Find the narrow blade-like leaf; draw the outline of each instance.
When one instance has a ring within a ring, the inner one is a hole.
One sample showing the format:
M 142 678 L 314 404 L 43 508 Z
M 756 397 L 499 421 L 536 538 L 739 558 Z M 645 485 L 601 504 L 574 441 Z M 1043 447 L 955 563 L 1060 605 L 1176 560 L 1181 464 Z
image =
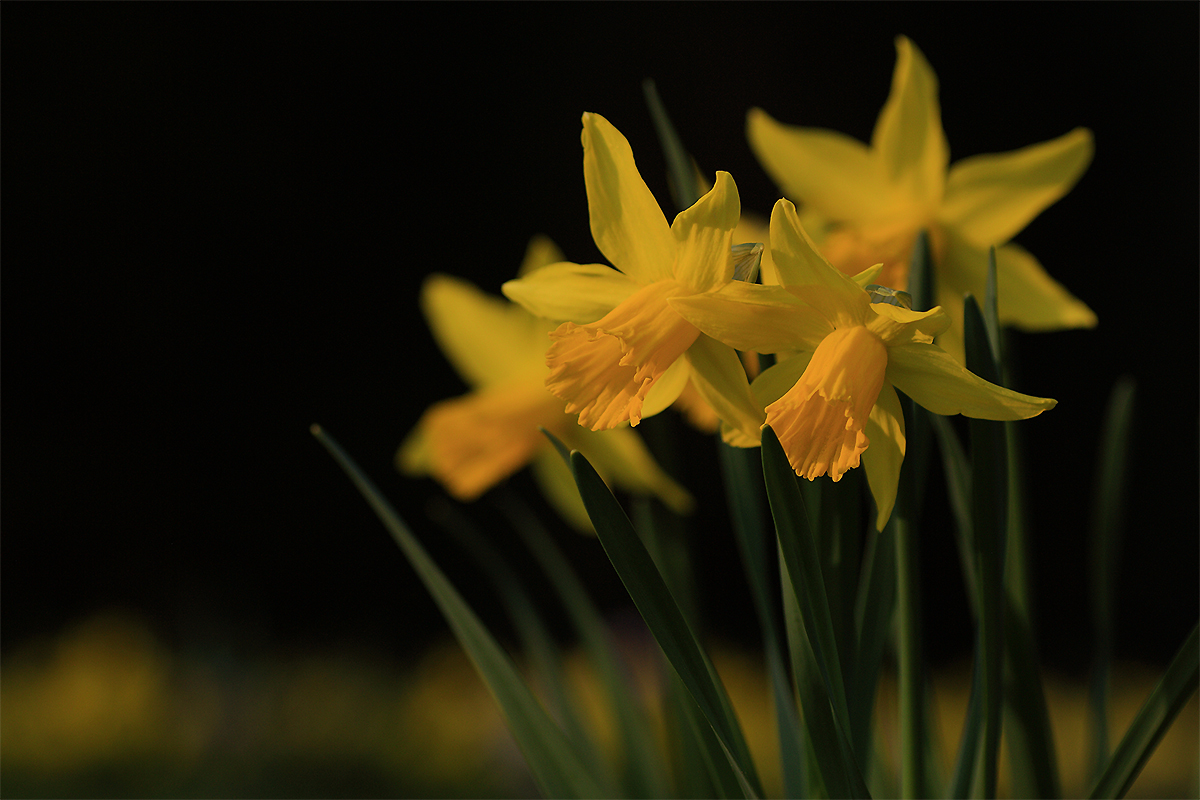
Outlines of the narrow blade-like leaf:
M 677 211 L 682 211 L 692 206 L 702 195 L 697 173 L 692 159 L 685 148 L 672 123 L 660 98 L 654 80 L 647 79 L 643 83 L 643 91 L 666 159 L 671 193 Z
M 784 793 L 786 797 L 801 797 L 804 793 L 804 777 L 802 742 L 792 686 L 786 671 L 777 610 L 779 601 L 777 584 L 769 578 L 778 574 L 774 556 L 776 548 L 767 546 L 773 543 L 765 526 L 766 519 L 763 501 L 765 495 L 759 454 L 753 449 L 732 447 L 722 442 L 717 444 L 734 529 L 761 629 L 775 709 Z
M 1003 701 L 1004 627 L 1004 572 L 1008 499 L 1007 482 L 1007 446 L 1004 423 L 970 418 L 972 486 L 972 522 L 975 550 L 975 571 L 980 595 L 979 618 L 979 644 L 975 669 L 982 669 L 982 706 L 983 722 L 981 790 L 985 797 L 995 797 Z M 973 297 L 967 294 L 964 304 L 964 343 L 968 369 L 992 383 L 1000 381 L 1000 369 L 984 317 Z
M 652 559 L 618 502 L 584 456 L 577 451 L 571 453 L 571 465 L 586 508 L 604 549 L 648 627 L 716 735 L 747 796 L 762 796 L 762 788 L 742 732 L 722 683 L 707 656 L 700 646 Z
M 764 426 L 761 449 L 765 484 L 782 556 L 800 609 L 806 639 L 812 648 L 822 681 L 832 706 L 840 758 L 837 763 L 822 763 L 822 768 L 840 769 L 851 796 L 860 797 L 869 794 L 850 744 L 849 712 L 835 634 L 824 582 L 821 560 L 813 537 L 795 475 L 777 436 L 769 426 Z M 805 705 L 805 715 L 811 712 Z
M 498 498 L 500 505 L 550 581 L 573 624 L 582 648 L 595 669 L 611 703 L 628 775 L 625 785 L 632 797 L 664 797 L 668 791 L 668 781 L 651 734 L 650 721 L 625 676 L 626 671 L 610 631 L 585 589 L 576 572 L 549 533 L 532 512 L 513 493 L 502 493 Z
M 312 433 L 338 463 L 376 513 L 405 555 L 430 593 L 498 704 L 535 777 L 546 795 L 552 797 L 612 797 L 613 788 L 599 785 L 524 681 L 511 660 L 425 551 L 378 489 L 336 442 L 318 426 L 313 425 Z
M 552 711 L 577 750 L 597 775 L 603 775 L 608 769 L 595 742 L 587 731 L 571 698 L 560 652 L 527 590 L 500 551 L 461 513 L 444 501 L 440 505 L 434 504 L 431 514 L 472 558 L 495 587 L 500 599 L 518 634 L 523 651 L 528 657 Z M 614 785 L 618 782 L 610 775 L 602 779 Z
M 1114 386 L 1111 393 L 1102 434 L 1093 492 L 1090 544 L 1090 601 L 1093 629 L 1093 651 L 1089 699 L 1094 778 L 1098 776 L 1109 755 L 1108 710 L 1108 695 L 1114 632 L 1114 614 L 1118 559 L 1124 514 L 1126 475 L 1135 388 L 1133 377 L 1123 375 Z
M 1197 689 L 1200 678 L 1200 624 L 1193 629 L 1168 667 L 1163 677 L 1146 701 L 1114 752 L 1101 776 L 1089 794 L 1089 798 L 1120 798 L 1126 794 L 1155 748 L 1180 711 Z

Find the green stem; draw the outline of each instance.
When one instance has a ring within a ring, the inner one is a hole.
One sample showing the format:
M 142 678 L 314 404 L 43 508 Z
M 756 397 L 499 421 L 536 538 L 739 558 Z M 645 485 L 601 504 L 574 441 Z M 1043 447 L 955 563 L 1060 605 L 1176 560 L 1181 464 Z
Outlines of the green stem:
M 921 634 L 918 553 L 915 531 L 898 508 L 891 522 L 896 545 L 897 587 L 897 615 L 899 650 L 899 677 L 901 744 L 902 797 L 913 798 L 925 796 L 926 776 L 923 756 L 927 729 L 923 696 L 924 680 L 921 650 Z

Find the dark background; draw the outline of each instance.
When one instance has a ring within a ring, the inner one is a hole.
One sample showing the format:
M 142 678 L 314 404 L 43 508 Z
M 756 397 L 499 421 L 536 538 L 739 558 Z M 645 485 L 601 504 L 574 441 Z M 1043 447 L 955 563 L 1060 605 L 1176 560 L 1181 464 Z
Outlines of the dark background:
M 1082 124 L 1096 133 L 1096 159 L 1075 190 L 1016 237 L 1100 316 L 1098 329 L 1014 337 L 1023 390 L 1060 400 L 1055 411 L 1024 424 L 1042 643 L 1049 664 L 1072 671 L 1086 664 L 1088 511 L 1098 432 L 1110 386 L 1124 372 L 1139 381 L 1128 520 L 1118 590 L 1117 655 L 1165 663 L 1197 618 L 1197 265 L 1198 5 L 1176 4 L 611 4 L 595 5 L 5 4 L 3 34 L 3 277 L 4 283 L 3 648 L 52 631 L 101 608 L 143 613 L 167 640 L 271 648 L 362 644 L 408 654 L 445 629 L 434 607 L 382 527 L 307 430 L 319 421 L 362 463 L 489 622 L 499 624 L 468 561 L 425 517 L 435 483 L 402 479 L 390 465 L 395 448 L 428 404 L 464 390 L 431 339 L 416 305 L 419 284 L 433 270 L 465 277 L 492 291 L 514 274 L 531 234 L 548 233 L 573 261 L 600 261 L 588 230 L 579 138 L 581 112 L 601 112 L 629 138 L 645 178 L 669 212 L 664 163 L 641 93 L 641 80 L 653 77 L 683 139 L 705 171 L 730 170 L 747 209 L 766 215 L 778 195 L 744 142 L 745 111 L 759 105 L 781 121 L 831 128 L 867 140 L 890 84 L 896 34 L 910 35 L 937 71 L 951 160 L 1043 142 Z M 686 483 L 701 500 L 695 535 L 705 610 L 718 634 L 750 640 L 732 619 L 750 610 L 726 526 L 709 442 L 685 431 Z M 949 530 L 927 531 L 924 568 L 930 656 L 945 660 L 970 650 L 970 630 Z M 509 482 L 551 522 L 606 608 L 627 602 L 596 544 L 554 523 L 526 474 Z M 465 511 L 483 524 L 494 515 L 487 499 Z

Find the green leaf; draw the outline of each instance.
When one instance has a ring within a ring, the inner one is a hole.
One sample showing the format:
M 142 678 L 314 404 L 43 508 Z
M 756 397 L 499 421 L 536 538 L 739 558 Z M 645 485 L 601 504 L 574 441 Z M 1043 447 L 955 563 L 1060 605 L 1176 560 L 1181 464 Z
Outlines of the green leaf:
M 786 797 L 799 797 L 805 794 L 802 741 L 793 690 L 785 668 L 778 615 L 775 611 L 779 601 L 777 586 L 768 576 L 779 574 L 773 562 L 774 548 L 768 549 L 769 535 L 765 525 L 764 488 L 759 453 L 754 449 L 733 447 L 718 441 L 720 462 L 734 529 L 761 629 L 775 709 L 784 793 Z
M 926 311 L 934 306 L 936 297 L 934 267 L 930 254 L 929 234 L 927 230 L 922 230 L 914 242 L 914 247 L 910 262 L 910 269 L 908 283 L 908 291 L 912 299 L 912 311 Z
M 727 762 L 710 726 L 704 719 L 674 670 L 664 660 L 662 664 L 667 680 L 661 701 L 665 737 L 670 761 L 675 780 L 673 797 L 737 797 L 741 791 L 734 776 L 732 788 L 727 786 L 723 778 L 726 774 L 733 777 L 727 763 L 724 771 L 718 771 L 718 763 Z M 702 735 L 705 728 L 709 732 L 707 737 Z
M 809 643 L 824 689 L 832 706 L 837 759 L 819 758 L 827 788 L 835 797 L 839 793 L 834 784 L 843 783 L 848 787 L 848 796 L 865 797 L 869 794 L 849 741 L 849 713 L 834 629 L 825 587 L 821 562 L 793 470 L 776 435 L 768 425 L 762 428 L 762 454 L 764 479 L 781 552 L 800 610 L 804 633 L 801 639 Z M 819 701 L 803 705 L 806 718 L 824 713 Z M 810 659 L 803 653 L 796 671 L 798 683 L 807 680 L 800 667 Z M 818 700 L 815 686 L 809 700 Z M 801 686 L 801 702 L 805 702 L 806 692 Z
M 696 167 L 674 128 L 662 103 L 653 80 L 647 78 L 643 83 L 643 91 L 666 159 L 671 193 L 677 211 L 682 211 L 692 206 L 702 195 Z
M 574 451 L 571 455 L 571 466 L 584 503 L 602 546 L 654 637 L 714 732 L 746 796 L 762 796 L 761 785 L 742 732 L 722 683 L 707 656 L 700 646 L 652 559 L 618 502 L 584 456 Z
M 1108 714 L 1107 705 L 1114 633 L 1114 612 L 1117 565 L 1124 515 L 1126 476 L 1134 404 L 1135 386 L 1133 378 L 1127 375 L 1120 378 L 1112 389 L 1103 428 L 1094 484 L 1091 521 L 1089 578 L 1094 640 L 1089 698 L 1094 777 L 1098 777 L 1109 753 Z
M 317 425 L 310 430 L 351 479 L 388 530 L 430 593 L 498 704 L 540 787 L 550 797 L 612 797 L 614 788 L 599 784 L 525 683 L 513 663 L 425 551 L 377 488 L 337 443 Z
M 830 480 L 813 481 L 820 487 L 823 498 L 818 524 L 815 528 L 826 591 L 844 682 L 849 682 L 849 673 L 857 658 L 857 636 L 854 613 L 861 567 L 861 549 L 864 530 L 875 527 L 864 523 L 864 473 L 860 470 L 850 470 L 837 482 Z
M 853 748 L 860 763 L 868 763 L 868 754 L 872 744 L 872 718 L 875 706 L 875 699 L 884 653 L 891 634 L 896 605 L 896 550 L 894 537 L 890 531 L 879 532 L 870 524 L 855 612 L 855 620 L 858 637 L 857 653 L 848 687 L 848 700 L 850 713 Z
M 996 367 L 996 378 L 987 378 L 997 385 L 1001 383 L 1002 367 L 1004 363 L 998 313 L 997 275 L 996 270 L 996 250 L 993 246 L 989 248 L 987 280 L 986 281 L 984 303 L 981 309 L 983 316 L 983 321 L 987 334 L 987 341 L 991 351 L 991 358 Z
M 1010 768 L 1014 787 L 1019 787 L 1018 796 L 1044 798 L 1061 797 L 1061 791 L 1049 712 L 1042 684 L 1035 639 L 1029 622 L 1022 609 L 1017 605 L 1010 589 L 1005 610 L 1005 709 L 1004 734 L 1008 747 Z
M 1168 667 L 1159 683 L 1148 698 L 1114 752 L 1101 776 L 1089 794 L 1089 798 L 1119 798 L 1126 794 L 1166 731 L 1197 688 L 1200 678 L 1200 624 L 1193 629 Z
M 824 796 L 832 798 L 850 797 L 852 781 L 847 772 L 844 753 L 838 742 L 842 736 L 834 719 L 828 691 L 821 676 L 821 670 L 806 631 L 795 588 L 781 556 L 780 561 L 780 573 L 786 629 L 796 688 L 803 712 L 801 720 L 805 732 L 804 743 L 809 768 L 805 772 L 807 787 L 804 797 L 817 797 Z
M 976 579 L 980 597 L 976 669 L 983 670 L 981 709 L 983 720 L 981 791 L 985 797 L 995 797 L 1003 702 L 1004 630 L 1005 597 L 1004 584 L 1008 496 L 1007 483 L 1007 445 L 1004 423 L 970 418 L 972 489 L 972 520 Z M 974 298 L 968 294 L 964 303 L 964 344 L 968 369 L 994 384 L 1000 380 L 1000 369 L 984 318 Z M 989 315 L 995 315 L 993 303 Z M 994 273 L 994 259 L 990 266 Z
M 518 533 L 551 582 L 559 599 L 571 620 L 583 650 L 594 667 L 611 703 L 628 774 L 625 784 L 631 797 L 663 797 L 667 795 L 669 784 L 651 732 L 650 721 L 624 675 L 626 671 L 610 632 L 573 568 L 549 533 L 528 508 L 513 493 L 505 492 L 497 497 L 503 511 L 508 515 Z
M 1017 796 L 1042 798 L 1061 797 L 1061 788 L 1053 734 L 1041 673 L 1041 664 L 1037 646 L 1028 563 L 1028 531 L 1025 521 L 1022 478 L 1025 474 L 1016 425 L 1005 425 L 1007 450 L 1009 492 L 1005 589 L 1005 642 L 1004 735 L 1008 748 L 1012 793 Z
M 678 731 L 681 761 L 680 768 L 687 769 L 689 763 L 694 774 L 688 776 L 686 772 L 680 775 L 682 785 L 695 782 L 701 790 L 696 796 L 726 798 L 742 798 L 745 793 L 712 727 L 706 720 L 675 670 L 669 668 L 669 681 L 666 707 Z
M 444 501 L 433 506 L 433 515 L 478 565 L 498 592 L 500 599 L 518 634 L 523 652 L 527 654 L 556 718 L 561 721 L 567 736 L 600 781 L 616 785 L 617 781 L 602 758 L 598 745 L 587 731 L 570 696 L 559 650 L 524 586 L 501 553 L 486 537 L 480 534 L 466 517 Z
M 895 539 L 896 557 L 896 618 L 898 641 L 898 687 L 900 707 L 902 793 L 904 797 L 924 797 L 930 795 L 928 773 L 925 756 L 928 737 L 924 660 L 922 651 L 919 556 L 917 535 L 904 509 L 898 505 L 884 530 Z
M 969 698 L 950 788 L 947 796 L 951 798 L 964 798 L 969 796 L 974 776 L 974 772 L 979 753 L 980 733 L 983 727 L 982 705 L 982 670 L 974 669 L 972 677 L 972 685 Z
M 923 797 L 933 795 L 930 750 L 927 685 L 924 659 L 919 567 L 920 519 L 923 507 L 931 441 L 930 414 L 901 393 L 900 400 L 904 413 L 907 447 L 900 475 L 896 504 L 885 532 L 894 542 L 894 588 L 898 654 L 898 682 L 901 737 L 901 790 L 905 797 Z M 913 309 L 926 310 L 934 304 L 933 268 L 928 233 L 923 230 L 915 244 L 910 263 L 910 289 L 913 293 Z

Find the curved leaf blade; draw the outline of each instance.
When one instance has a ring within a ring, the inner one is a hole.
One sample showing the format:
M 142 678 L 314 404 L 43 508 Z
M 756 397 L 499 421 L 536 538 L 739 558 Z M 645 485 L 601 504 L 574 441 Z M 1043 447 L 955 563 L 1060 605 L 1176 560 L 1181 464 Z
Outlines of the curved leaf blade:
M 710 661 L 701 648 L 656 566 L 620 505 L 595 470 L 580 452 L 572 451 L 571 465 L 586 508 L 595 528 L 600 542 L 651 632 L 716 735 L 734 772 L 748 797 L 763 796 L 761 785 L 743 735 L 723 686 Z
M 335 441 L 317 425 L 310 430 L 352 481 L 386 527 L 430 593 L 501 709 L 543 792 L 549 797 L 612 797 L 612 789 L 598 784 L 524 681 L 511 660 L 422 547 L 375 485 Z

